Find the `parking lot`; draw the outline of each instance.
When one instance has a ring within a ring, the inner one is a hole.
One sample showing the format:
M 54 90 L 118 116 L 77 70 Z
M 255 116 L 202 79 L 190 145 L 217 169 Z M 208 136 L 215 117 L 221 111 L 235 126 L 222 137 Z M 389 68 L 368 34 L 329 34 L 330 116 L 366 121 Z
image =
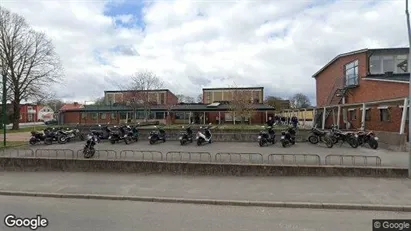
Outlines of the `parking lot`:
M 150 145 L 145 139 L 128 145 L 122 143 L 111 144 L 107 142 L 101 142 L 95 146 L 97 151 L 94 158 L 105 159 L 139 160 L 188 161 L 217 162 L 268 164 L 300 164 L 317 165 L 319 164 L 367 166 L 383 166 L 406 167 L 408 162 L 408 154 L 404 152 L 396 152 L 380 149 L 375 150 L 365 147 L 360 147 L 355 149 L 348 146 L 343 146 L 337 145 L 333 148 L 329 149 L 323 145 L 314 145 L 307 143 L 298 143 L 292 147 L 283 148 L 279 143 L 265 147 L 259 147 L 258 143 L 246 142 L 216 142 L 198 147 L 194 142 L 182 147 L 178 142 L 172 141 Z M 74 158 L 82 158 L 82 154 L 83 142 L 73 142 L 65 144 L 41 145 L 30 146 L 28 150 L 19 149 L 21 150 L 11 149 L 1 152 L 2 156 L 39 157 Z

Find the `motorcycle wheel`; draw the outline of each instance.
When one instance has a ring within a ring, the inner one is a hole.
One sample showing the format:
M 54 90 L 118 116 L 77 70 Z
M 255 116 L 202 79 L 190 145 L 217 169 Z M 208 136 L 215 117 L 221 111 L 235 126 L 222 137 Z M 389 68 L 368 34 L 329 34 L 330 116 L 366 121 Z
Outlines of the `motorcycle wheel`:
M 58 137 L 58 143 L 60 144 L 64 144 L 68 142 L 68 138 L 64 135 L 62 135 Z
M 111 144 L 115 144 L 115 140 L 111 139 L 110 142 Z
M 156 142 L 155 141 L 150 139 L 149 142 L 150 145 L 152 145 Z
M 49 145 L 53 144 L 52 143 L 52 139 L 48 138 L 47 138 L 44 140 L 44 144 Z
M 324 141 L 327 147 L 328 148 L 332 148 L 334 144 L 331 138 L 325 138 Z
M 356 138 L 352 137 L 349 137 L 347 141 L 349 145 L 353 148 L 357 148 L 359 145 L 359 144 Z
M 29 141 L 30 146 L 31 145 L 35 145 L 37 143 L 35 138 L 31 138 Z
M 186 140 L 182 139 L 181 141 L 180 139 L 180 144 L 183 145 L 187 144 L 186 143 Z
M 164 138 L 163 141 L 163 143 L 166 142 L 166 138 Z
M 377 149 L 378 147 L 378 142 L 374 139 L 370 139 L 368 142 L 369 146 L 373 149 Z
M 202 145 L 202 139 L 198 139 L 197 141 L 197 145 L 200 146 Z
M 125 138 L 124 140 L 125 144 L 127 144 L 128 145 L 130 140 L 128 139 L 130 138 Z
M 317 136 L 312 135 L 308 137 L 308 141 L 312 144 L 318 144 L 319 140 Z
M 84 134 L 80 133 L 79 138 L 82 142 L 83 141 L 85 140 Z
M 336 137 L 332 136 L 331 139 L 333 143 L 333 144 L 337 144 L 339 141 Z
M 211 138 L 208 142 L 210 145 L 212 142 Z
M 295 145 L 295 140 L 292 140 L 291 143 L 293 145 Z
M 264 146 L 264 142 L 263 139 L 260 139 L 259 142 L 259 146 L 262 147 Z
M 92 158 L 90 157 L 94 156 L 95 150 L 94 148 L 89 148 L 91 149 L 84 148 L 83 150 L 84 158 Z
M 138 142 L 139 138 L 138 140 L 138 137 L 134 137 L 134 141 L 137 142 Z
M 285 148 L 287 147 L 287 142 L 283 140 L 281 140 L 282 147 Z

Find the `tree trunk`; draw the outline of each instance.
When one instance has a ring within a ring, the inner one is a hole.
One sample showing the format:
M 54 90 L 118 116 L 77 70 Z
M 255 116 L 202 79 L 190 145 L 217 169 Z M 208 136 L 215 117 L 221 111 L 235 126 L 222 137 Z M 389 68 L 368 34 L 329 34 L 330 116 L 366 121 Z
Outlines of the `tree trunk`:
M 13 123 L 12 130 L 17 130 L 19 129 L 20 115 L 20 103 L 19 105 L 20 101 L 19 100 L 15 100 L 12 102 L 13 110 Z

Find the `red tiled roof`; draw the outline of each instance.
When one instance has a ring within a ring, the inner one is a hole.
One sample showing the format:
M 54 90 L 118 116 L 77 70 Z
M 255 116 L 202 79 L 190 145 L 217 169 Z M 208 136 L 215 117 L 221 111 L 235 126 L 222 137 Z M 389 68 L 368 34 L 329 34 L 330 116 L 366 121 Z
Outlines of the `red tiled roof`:
M 60 109 L 60 111 L 70 110 L 83 108 L 84 106 L 81 104 L 64 104 Z

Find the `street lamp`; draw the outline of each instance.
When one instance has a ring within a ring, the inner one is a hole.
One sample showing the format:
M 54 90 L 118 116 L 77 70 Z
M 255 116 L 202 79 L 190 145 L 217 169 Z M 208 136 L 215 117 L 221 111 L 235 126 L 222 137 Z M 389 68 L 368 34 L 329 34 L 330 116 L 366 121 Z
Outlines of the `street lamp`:
M 3 73 L 2 80 L 3 89 L 2 100 L 2 115 L 3 133 L 3 146 L 6 147 L 6 126 L 7 114 L 6 116 L 7 110 L 7 98 L 6 100 L 7 94 L 7 85 L 6 87 L 7 79 L 7 73 L 10 73 L 10 71 L 5 71 L 2 67 L 2 75 Z
M 409 114 L 409 120 L 408 138 L 408 142 L 410 145 L 411 141 L 411 114 L 410 110 L 411 94 L 411 33 L 410 18 L 408 8 L 408 0 L 406 0 L 406 10 L 405 10 L 407 22 L 408 35 L 409 43 L 409 48 L 408 63 L 407 68 L 409 73 L 410 73 L 409 92 L 408 103 L 407 108 L 409 109 L 405 109 L 403 110 L 407 110 Z M 410 179 L 411 177 L 411 144 L 409 147 L 409 158 L 408 175 Z

